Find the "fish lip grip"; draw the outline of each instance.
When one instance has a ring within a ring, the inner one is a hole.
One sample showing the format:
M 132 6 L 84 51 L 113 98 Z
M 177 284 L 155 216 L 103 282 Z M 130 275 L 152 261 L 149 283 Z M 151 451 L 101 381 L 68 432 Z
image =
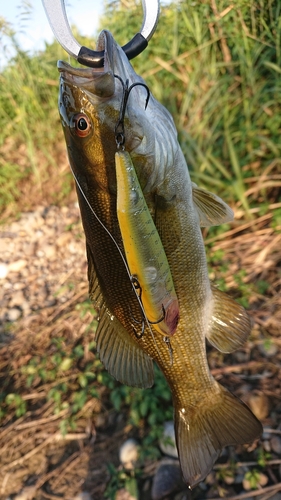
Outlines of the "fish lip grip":
M 70 56 L 74 57 L 77 61 L 86 66 L 96 68 L 104 67 L 104 51 L 94 51 L 86 47 L 79 44 L 72 34 L 68 21 L 65 8 L 64 0 L 42 0 L 43 5 L 50 25 L 56 38 L 60 44 L 67 52 Z M 160 0 L 142 0 L 143 9 L 144 13 L 143 22 L 140 32 L 135 35 L 127 44 L 122 47 L 128 58 L 131 59 L 140 54 L 146 47 L 149 41 L 155 32 L 159 17 L 160 4 Z

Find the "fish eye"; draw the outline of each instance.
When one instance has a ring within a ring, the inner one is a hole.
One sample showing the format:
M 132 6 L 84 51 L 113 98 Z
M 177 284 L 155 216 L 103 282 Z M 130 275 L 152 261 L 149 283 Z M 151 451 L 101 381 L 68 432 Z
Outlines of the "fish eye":
M 87 115 L 82 113 L 79 113 L 73 116 L 71 126 L 77 136 L 81 137 L 85 137 L 90 134 L 91 128 L 91 123 Z

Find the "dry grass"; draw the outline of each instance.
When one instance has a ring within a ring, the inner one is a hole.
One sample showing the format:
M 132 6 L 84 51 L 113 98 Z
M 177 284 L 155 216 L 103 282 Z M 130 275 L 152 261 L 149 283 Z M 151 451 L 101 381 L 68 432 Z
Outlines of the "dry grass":
M 118 446 L 131 429 L 125 426 L 126 418 L 123 412 L 122 425 L 111 427 L 109 422 L 112 414 L 108 390 L 95 382 L 98 393 L 98 398 L 88 397 L 86 403 L 75 415 L 76 430 L 68 429 L 65 435 L 61 435 L 61 422 L 71 416 L 71 406 L 62 407 L 65 401 L 70 401 L 74 392 L 79 390 L 78 378 L 87 363 L 95 363 L 95 355 L 89 347 L 93 339 L 93 333 L 86 330 L 95 317 L 88 309 L 83 319 L 75 306 L 85 300 L 87 294 L 86 283 L 75 286 L 75 292 L 65 304 L 43 310 L 38 314 L 21 321 L 7 338 L 3 339 L 0 351 L 0 377 L 6 393 L 20 394 L 26 407 L 26 413 L 17 419 L 16 412 L 17 408 L 10 405 L 8 413 L 4 416 L 0 436 L 0 481 L 2 498 L 16 493 L 24 486 L 30 485 L 30 498 L 72 498 L 84 489 L 92 492 L 94 499 L 103 499 L 105 484 L 109 477 L 106 465 L 109 460 L 118 465 L 117 454 Z M 275 206 L 268 213 L 249 222 L 238 221 L 237 226 L 215 237 L 207 237 L 208 253 L 213 261 L 211 276 L 216 282 L 223 278 L 226 286 L 232 295 L 239 298 L 246 292 L 254 325 L 251 339 L 241 354 L 236 353 L 230 357 L 223 357 L 211 349 L 209 360 L 213 375 L 251 404 L 251 397 L 264 396 L 269 409 L 264 422 L 272 429 L 278 428 L 281 393 L 281 377 L 279 347 L 280 343 L 281 301 L 280 295 L 281 283 L 280 265 L 281 261 L 280 226 L 273 226 Z M 43 380 L 36 376 L 28 388 L 26 368 L 32 359 L 37 358 L 39 367 L 43 359 L 49 360 L 45 365 L 46 372 L 51 372 L 54 368 L 51 359 L 56 349 L 52 340 L 64 338 L 63 348 L 66 358 L 70 358 L 76 345 L 83 345 L 83 358 L 75 361 L 68 371 L 57 371 L 55 380 Z M 65 383 L 67 387 L 59 406 L 56 401 L 47 398 L 51 389 Z M 268 338 L 278 348 L 273 357 L 269 357 L 259 349 Z M 150 478 L 157 464 L 147 464 L 143 474 Z M 263 493 L 268 494 L 279 490 L 279 481 Z M 272 465 L 268 464 L 267 468 L 276 478 L 276 464 L 273 459 Z M 262 294 L 257 284 L 262 281 L 267 283 L 266 291 Z M 241 269 L 244 273 L 239 283 L 235 278 Z M 245 394 L 245 377 L 247 381 L 247 390 Z M 99 429 L 100 422 L 107 424 Z M 220 258 L 215 257 L 219 250 Z M 275 408 L 275 414 L 270 409 Z

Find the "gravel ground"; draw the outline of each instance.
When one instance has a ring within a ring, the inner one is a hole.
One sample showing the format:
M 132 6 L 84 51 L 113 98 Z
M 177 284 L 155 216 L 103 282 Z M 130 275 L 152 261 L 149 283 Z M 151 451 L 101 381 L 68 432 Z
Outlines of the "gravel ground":
M 23 317 L 27 317 L 42 309 L 66 302 L 71 291 L 71 281 L 84 279 L 86 284 L 86 267 L 85 246 L 78 206 L 76 203 L 69 207 L 60 207 L 52 206 L 47 208 L 39 207 L 35 211 L 23 213 L 18 221 L 13 222 L 9 225 L 0 229 L 0 327 L 3 331 L 5 322 L 14 322 Z
M 78 386 L 80 368 L 77 364 L 67 372 L 59 373 L 60 380 L 35 379 L 28 388 L 25 368 L 35 359 L 51 371 L 56 339 L 63 338 L 66 356 L 71 356 L 76 345 L 82 345 L 85 353 L 83 363 L 94 362 L 95 356 L 88 347 L 94 333 L 89 333 L 89 325 L 94 318 L 94 312 L 88 309 L 83 319 L 77 308 L 87 297 L 87 270 L 84 235 L 80 219 L 78 205 L 75 203 L 67 207 L 37 207 L 33 212 L 24 212 L 18 220 L 0 228 L 0 377 L 5 393 L 20 394 L 28 409 L 19 419 L 14 406 L 4 417 L 0 433 L 0 500 L 41 500 L 59 498 L 77 500 L 102 500 L 110 476 L 107 467 L 109 461 L 119 468 L 118 449 L 127 437 L 134 437 L 132 426 L 128 428 L 128 418 L 126 411 L 114 412 L 105 388 L 98 399 L 90 396 L 78 415 L 76 430 L 61 438 L 60 423 L 67 413 L 63 408 L 56 414 L 54 401 L 48 399 L 49 390 L 61 380 L 70 379 L 68 392 L 64 395 L 66 401 L 70 401 Z M 220 479 L 219 464 L 195 493 L 195 498 L 215 499 L 225 493 L 233 499 L 237 498 L 237 488 L 244 498 L 251 498 L 251 485 L 245 474 L 258 468 L 258 486 L 267 488 L 262 498 L 280 500 L 281 480 L 281 375 L 280 328 L 281 312 L 280 297 L 281 275 L 280 232 L 270 226 L 271 213 L 257 220 L 255 230 L 248 232 L 234 230 L 217 241 L 212 251 L 224 249 L 224 254 L 212 269 L 213 278 L 217 283 L 221 277 L 235 296 L 237 288 L 236 277 L 241 269 L 247 271 L 243 282 L 249 291 L 249 305 L 254 327 L 251 337 L 244 348 L 225 358 L 215 350 L 208 349 L 209 366 L 215 377 L 248 403 L 257 416 L 263 420 L 265 430 L 261 447 L 248 456 L 243 450 L 224 452 L 223 457 L 240 465 L 233 476 Z M 141 500 L 151 500 L 151 492 L 168 475 L 177 485 L 179 473 L 177 463 L 156 462 L 145 466 Z M 268 453 L 269 460 L 264 467 L 257 464 L 260 452 Z M 256 292 L 257 280 L 268 283 L 266 293 Z M 186 490 L 170 497 L 177 500 L 187 499 L 191 496 Z M 129 500 L 128 491 L 119 490 L 117 500 Z

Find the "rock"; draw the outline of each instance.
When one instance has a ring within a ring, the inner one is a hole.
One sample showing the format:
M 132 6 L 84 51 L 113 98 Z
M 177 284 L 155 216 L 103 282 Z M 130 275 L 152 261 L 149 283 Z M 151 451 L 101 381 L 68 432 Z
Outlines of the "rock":
M 92 498 L 90 494 L 91 493 L 86 492 L 82 492 L 80 493 L 73 498 L 73 500 L 92 500 Z
M 157 469 L 153 479 L 152 490 L 151 494 L 153 500 L 160 500 L 173 493 L 187 486 L 182 482 L 182 475 L 179 463 L 177 460 L 167 459 L 163 459 Z
M 270 497 L 270 500 L 281 500 L 281 493 L 276 493 L 276 494 Z
M 19 290 L 13 293 L 9 303 L 9 307 L 12 308 L 18 306 L 16 307 L 21 307 L 22 303 L 26 300 L 25 299 L 23 292 Z
M 264 426 L 263 429 L 262 439 L 267 440 L 268 440 L 272 437 L 272 433 L 270 432 L 271 428 L 270 426 Z
M 129 491 L 124 488 L 118 490 L 115 497 L 115 500 L 137 500 L 137 497 L 133 496 L 129 493 Z
M 130 470 L 135 468 L 135 465 L 137 461 L 139 452 L 139 446 L 136 440 L 132 439 L 127 439 L 121 446 L 119 450 L 119 459 L 124 468 Z
M 57 238 L 56 243 L 58 247 L 62 246 L 64 247 L 71 241 L 72 237 L 71 233 L 69 232 L 65 232 L 67 233 L 63 233 Z
M 27 265 L 27 261 L 24 259 L 19 259 L 19 260 L 12 262 L 9 265 L 9 271 L 14 272 L 18 272 L 22 270 Z
M 243 484 L 243 488 L 247 491 L 251 490 L 253 486 L 260 487 L 265 486 L 268 482 L 268 476 L 260 472 L 255 474 L 257 475 L 256 476 L 252 485 L 252 481 L 249 479 L 244 478 L 242 484 Z
M 260 391 L 253 394 L 252 393 L 248 401 L 248 405 L 249 405 L 252 411 L 259 420 L 263 420 L 264 419 L 268 416 L 269 412 L 269 400 L 267 396 L 261 392 Z
M 275 453 L 280 455 L 281 453 L 281 438 L 277 436 L 273 436 L 270 440 L 270 442 L 271 450 Z
M 7 265 L 3 263 L 0 263 L 0 279 L 5 279 L 8 274 L 8 270 L 9 270 Z
M 262 444 L 264 450 L 269 453 L 271 452 L 271 445 L 269 440 L 264 440 Z
M 56 257 L 56 250 L 54 246 L 53 245 L 45 244 L 42 249 L 46 258 L 48 259 L 52 259 Z
M 278 348 L 276 344 L 269 339 L 265 339 L 265 341 L 257 346 L 261 354 L 266 357 L 273 357 L 278 352 Z
M 268 476 L 262 473 L 260 473 L 259 476 L 259 485 L 263 487 L 264 486 L 268 483 Z
M 14 500 L 33 500 L 35 497 L 37 488 L 35 487 L 37 486 L 29 486 L 22 489 L 21 492 L 14 497 Z
M 167 421 L 164 425 L 164 429 L 163 434 L 159 442 L 159 446 L 163 454 L 167 455 L 174 458 L 178 458 L 178 454 L 176 444 L 175 438 L 174 423 L 173 421 Z
M 21 312 L 20 309 L 16 308 L 11 308 L 11 309 L 7 311 L 6 315 L 7 321 L 11 322 L 15 322 L 21 316 Z

